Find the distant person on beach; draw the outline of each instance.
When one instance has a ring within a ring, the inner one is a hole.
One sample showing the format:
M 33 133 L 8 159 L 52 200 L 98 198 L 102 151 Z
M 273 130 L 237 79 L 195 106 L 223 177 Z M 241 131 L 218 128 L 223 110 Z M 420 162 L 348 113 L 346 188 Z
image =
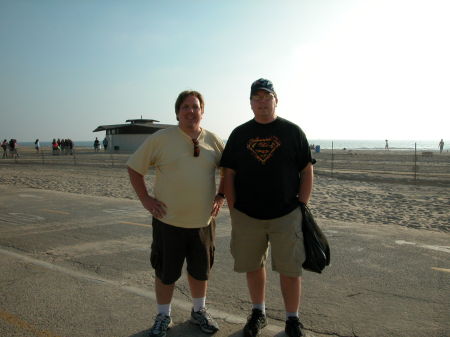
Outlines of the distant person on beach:
M 52 155 L 58 155 L 59 153 L 58 154 L 59 148 L 59 146 L 55 138 L 52 141 Z
M 444 142 L 442 138 L 439 143 L 439 147 L 440 153 L 442 153 L 444 148 Z
M 5 138 L 4 140 L 1 144 L 2 150 L 3 148 L 3 153 L 2 158 L 7 158 L 8 154 L 8 142 Z
M 104 151 L 107 151 L 108 144 L 108 140 L 106 137 L 104 138 L 102 144 L 103 142 Z
M 15 139 L 10 139 L 9 144 L 9 152 L 13 158 L 19 158 L 19 155 L 17 147 L 17 140 Z
M 71 155 L 73 155 L 74 142 L 70 139 L 68 139 L 68 143 L 69 153 Z
M 385 141 L 385 150 L 388 150 L 389 152 L 389 146 L 387 138 Z
M 278 99 L 271 81 L 261 78 L 251 84 L 250 103 L 254 118 L 234 129 L 227 142 L 221 161 L 225 176 L 224 187 L 231 218 L 232 230 L 230 247 L 234 260 L 234 271 L 246 274 L 248 288 L 252 304 L 252 311 L 244 328 L 244 337 L 258 336 L 267 323 L 265 304 L 266 270 L 265 265 L 270 242 L 272 261 L 272 269 L 279 273 L 281 290 L 283 297 L 286 315 L 285 330 L 288 337 L 304 336 L 298 312 L 300 305 L 302 266 L 305 256 L 301 227 L 302 215 L 301 208 L 309 201 L 313 185 L 313 161 L 307 139 L 300 127 L 276 114 Z
M 219 329 L 217 324 L 206 309 L 207 280 L 214 260 L 215 217 L 224 203 L 223 184 L 222 178 L 216 194 L 215 174 L 219 164 L 224 145 L 220 138 L 200 126 L 204 111 L 204 101 L 202 95 L 195 91 L 182 91 L 175 102 L 175 110 L 178 126 L 161 130 L 149 136 L 127 162 L 130 181 L 143 206 L 152 214 L 153 240 L 151 247 L 151 264 L 155 271 L 155 288 L 157 303 L 157 315 L 153 326 L 150 331 L 151 337 L 166 336 L 166 332 L 172 324 L 171 313 L 171 304 L 175 283 L 182 274 L 184 259 L 187 264 L 187 277 L 193 300 L 193 307 L 191 313 L 191 321 L 199 326 L 204 333 L 214 333 Z M 153 196 L 149 195 L 144 178 L 150 166 L 155 168 L 156 176 L 153 188 Z
M 36 139 L 35 144 L 34 142 L 36 151 L 38 154 L 40 150 L 40 144 L 39 139 Z
M 96 136 L 94 143 L 94 148 L 95 152 L 98 152 L 99 151 L 100 143 L 97 137 Z
M 69 154 L 69 140 L 67 138 L 62 140 L 62 150 L 66 156 L 67 155 Z

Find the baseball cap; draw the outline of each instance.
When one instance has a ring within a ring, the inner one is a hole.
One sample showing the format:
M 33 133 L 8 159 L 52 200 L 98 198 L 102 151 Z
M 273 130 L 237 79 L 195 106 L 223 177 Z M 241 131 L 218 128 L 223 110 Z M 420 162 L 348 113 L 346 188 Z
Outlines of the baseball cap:
M 254 95 L 258 90 L 264 90 L 271 93 L 275 95 L 276 98 L 276 93 L 273 86 L 273 83 L 269 80 L 262 78 L 260 78 L 252 83 L 251 88 L 251 93 L 250 97 Z

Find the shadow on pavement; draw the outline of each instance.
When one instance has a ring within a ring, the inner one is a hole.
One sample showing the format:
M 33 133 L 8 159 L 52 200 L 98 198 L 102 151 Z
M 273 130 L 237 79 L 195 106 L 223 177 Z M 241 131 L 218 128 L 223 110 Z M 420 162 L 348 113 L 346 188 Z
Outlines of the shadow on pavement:
M 183 337 L 212 336 L 216 336 L 220 335 L 220 331 L 215 334 L 207 334 L 200 331 L 198 326 L 191 323 L 188 320 L 182 323 L 176 324 L 167 332 L 167 337 Z M 144 330 L 129 336 L 130 337 L 149 337 L 150 328 L 145 330 Z M 233 333 L 229 335 L 224 334 L 223 336 L 232 337 L 242 337 L 242 329 Z
M 177 324 L 170 329 L 167 333 L 167 337 L 192 337 L 205 336 L 203 337 L 210 336 L 212 337 L 216 336 L 237 337 L 243 337 L 242 329 L 240 329 L 227 335 L 228 334 L 219 332 L 215 334 L 209 334 L 203 333 L 199 330 L 198 326 L 192 324 L 187 321 Z M 150 328 L 129 336 L 130 337 L 148 337 Z M 283 330 L 278 333 L 272 336 L 274 337 L 286 337 L 286 336 Z M 269 332 L 270 337 L 271 336 Z

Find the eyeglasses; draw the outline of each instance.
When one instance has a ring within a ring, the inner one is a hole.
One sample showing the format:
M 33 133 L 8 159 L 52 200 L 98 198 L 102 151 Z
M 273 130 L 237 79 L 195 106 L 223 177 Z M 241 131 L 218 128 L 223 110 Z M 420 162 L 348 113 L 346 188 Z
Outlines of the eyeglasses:
M 192 141 L 194 145 L 194 157 L 198 157 L 200 153 L 200 149 L 198 140 L 196 139 L 192 139 Z
M 262 101 L 266 102 L 271 100 L 275 97 L 274 96 L 273 94 L 266 94 L 264 95 L 256 95 L 252 96 L 252 100 L 256 101 L 257 102 L 262 102 Z

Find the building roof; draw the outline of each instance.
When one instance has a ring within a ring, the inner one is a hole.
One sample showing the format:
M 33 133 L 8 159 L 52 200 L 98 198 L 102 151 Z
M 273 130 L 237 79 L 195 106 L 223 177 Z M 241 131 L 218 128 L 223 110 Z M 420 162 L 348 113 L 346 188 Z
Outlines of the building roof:
M 154 129 L 162 129 L 170 127 L 175 125 L 167 124 L 156 124 L 153 122 L 158 122 L 160 121 L 149 119 L 133 119 L 131 120 L 126 120 L 127 123 L 129 122 L 129 124 L 124 124 L 105 125 L 101 125 L 96 128 L 93 132 L 105 131 L 111 129 L 127 129 L 138 128 L 144 131 L 148 128 L 148 132 Z
M 131 124 L 145 124 L 150 123 L 159 122 L 158 120 L 148 119 L 144 119 L 140 118 L 142 119 L 129 119 L 125 121 L 127 122 L 131 122 Z

